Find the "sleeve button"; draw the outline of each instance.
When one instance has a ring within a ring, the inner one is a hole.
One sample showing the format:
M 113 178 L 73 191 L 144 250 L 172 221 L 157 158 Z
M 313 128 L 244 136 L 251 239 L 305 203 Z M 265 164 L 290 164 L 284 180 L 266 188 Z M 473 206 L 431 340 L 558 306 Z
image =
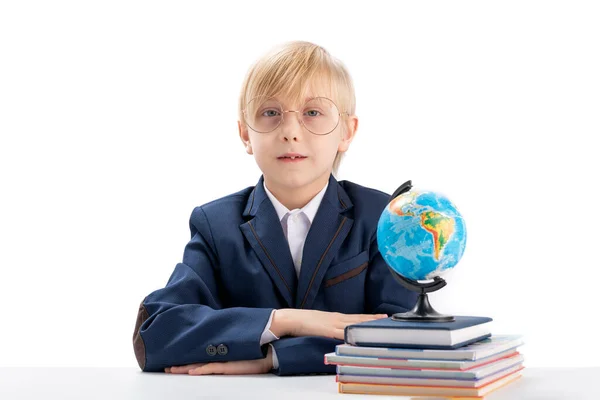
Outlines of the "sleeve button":
M 217 348 L 213 345 L 209 345 L 206 349 L 206 353 L 210 356 L 215 356 L 217 353 Z
M 223 356 L 227 354 L 228 354 L 228 348 L 226 345 L 222 344 L 219 344 L 216 349 L 218 354 Z

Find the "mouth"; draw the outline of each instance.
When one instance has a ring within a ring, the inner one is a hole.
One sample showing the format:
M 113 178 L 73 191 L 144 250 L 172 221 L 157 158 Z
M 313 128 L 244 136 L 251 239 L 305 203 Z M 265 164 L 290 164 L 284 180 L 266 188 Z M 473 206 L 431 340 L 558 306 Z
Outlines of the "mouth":
M 297 153 L 286 153 L 276 158 L 280 161 L 288 163 L 294 163 L 299 162 L 307 158 L 307 157 Z

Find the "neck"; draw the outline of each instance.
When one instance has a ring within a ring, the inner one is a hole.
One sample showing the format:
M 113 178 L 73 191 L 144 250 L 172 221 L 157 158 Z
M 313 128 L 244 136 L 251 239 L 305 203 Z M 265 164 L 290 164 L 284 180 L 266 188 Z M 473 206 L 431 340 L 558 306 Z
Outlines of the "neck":
M 329 180 L 330 173 L 327 173 L 310 183 L 300 187 L 292 187 L 278 184 L 265 177 L 264 180 L 267 188 L 284 206 L 290 210 L 303 207 L 307 204 L 322 190 Z

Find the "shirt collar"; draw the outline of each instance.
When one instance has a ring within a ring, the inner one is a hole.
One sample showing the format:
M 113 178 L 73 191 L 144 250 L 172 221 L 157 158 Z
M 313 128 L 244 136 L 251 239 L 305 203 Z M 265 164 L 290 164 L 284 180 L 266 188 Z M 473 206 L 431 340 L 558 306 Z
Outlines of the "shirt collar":
M 312 198 L 305 206 L 300 209 L 300 212 L 303 212 L 308 218 L 311 224 L 314 218 L 327 189 L 329 182 L 327 182 L 323 189 Z M 266 193 L 273 205 L 277 213 L 279 220 L 282 221 L 285 216 L 292 211 L 288 209 L 267 189 L 266 185 L 263 180 L 263 185 Z

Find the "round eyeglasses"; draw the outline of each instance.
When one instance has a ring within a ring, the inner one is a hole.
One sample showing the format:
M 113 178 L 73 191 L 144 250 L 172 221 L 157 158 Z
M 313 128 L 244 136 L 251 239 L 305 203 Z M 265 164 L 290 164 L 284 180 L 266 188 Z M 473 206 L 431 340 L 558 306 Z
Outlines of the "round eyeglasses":
M 253 130 L 260 133 L 268 133 L 274 131 L 283 121 L 283 114 L 289 112 L 300 113 L 299 121 L 310 133 L 317 135 L 326 135 L 332 132 L 338 126 L 341 114 L 347 114 L 347 112 L 339 112 L 337 107 L 333 101 L 325 97 L 317 97 L 310 99 L 302 106 L 300 110 L 284 110 L 282 105 L 274 97 L 259 96 L 250 100 L 243 112 L 246 124 Z

